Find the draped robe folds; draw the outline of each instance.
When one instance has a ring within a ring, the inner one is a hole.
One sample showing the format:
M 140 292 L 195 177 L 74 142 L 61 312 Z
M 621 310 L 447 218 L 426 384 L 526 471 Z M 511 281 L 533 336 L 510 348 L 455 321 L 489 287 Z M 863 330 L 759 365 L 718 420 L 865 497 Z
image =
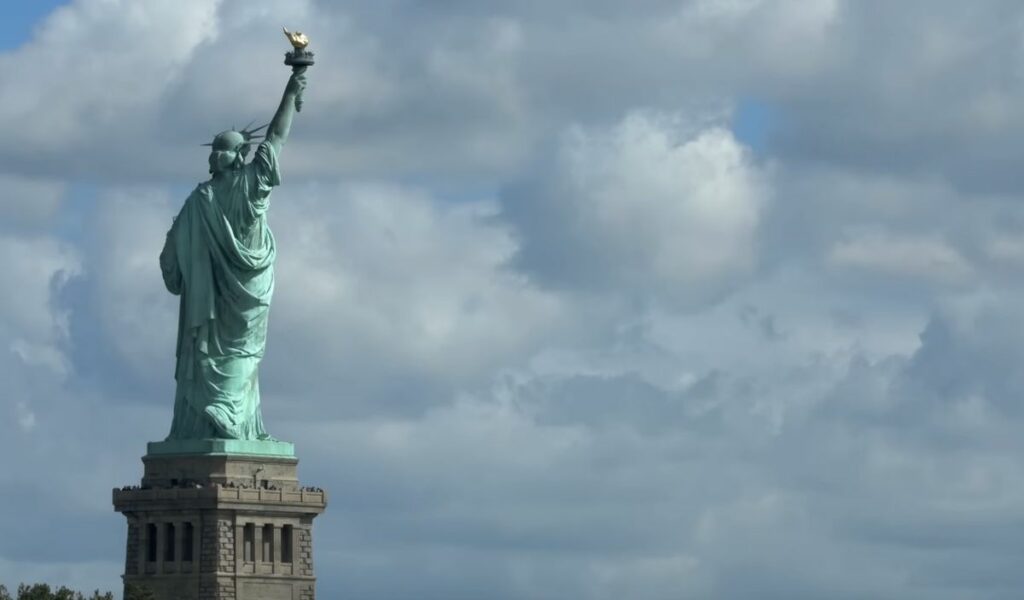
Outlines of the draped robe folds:
M 177 345 L 176 390 L 173 421 L 168 440 L 223 438 L 248 440 L 271 439 L 263 427 L 257 369 L 265 351 L 268 316 L 274 285 L 275 242 L 266 218 L 271 188 L 281 183 L 275 148 L 266 141 L 259 146 L 251 162 L 216 179 L 199 184 L 186 201 L 168 233 L 159 261 L 167 290 L 181 297 Z

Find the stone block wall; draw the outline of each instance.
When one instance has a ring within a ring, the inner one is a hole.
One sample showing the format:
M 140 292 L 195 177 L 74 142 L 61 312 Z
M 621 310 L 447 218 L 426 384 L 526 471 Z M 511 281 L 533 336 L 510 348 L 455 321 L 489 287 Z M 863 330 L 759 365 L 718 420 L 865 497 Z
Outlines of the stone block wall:
M 138 521 L 137 519 L 129 517 L 128 522 L 128 530 L 126 548 L 125 575 L 137 575 L 139 562 L 138 558 L 140 550 L 140 533 Z
M 201 461 L 191 458 L 179 465 L 165 459 L 159 463 L 147 463 L 147 469 L 161 468 L 160 474 L 188 475 L 191 479 L 166 480 L 163 485 L 128 486 L 113 491 L 114 508 L 127 516 L 128 534 L 126 543 L 125 584 L 140 584 L 152 590 L 158 600 L 315 600 L 315 585 L 312 540 L 313 519 L 326 508 L 327 494 L 316 488 L 258 486 L 233 482 L 219 483 L 213 477 L 201 478 L 200 467 L 209 463 L 221 473 L 259 471 L 258 478 L 271 468 L 260 469 L 259 461 L 249 457 L 237 463 L 227 456 L 226 462 Z M 294 464 L 271 464 L 278 482 L 294 478 Z M 155 532 L 157 543 L 157 559 L 152 561 L 147 553 L 147 532 Z M 284 531 L 295 532 L 289 544 L 290 561 L 282 556 L 282 536 Z M 241 555 L 246 544 L 251 545 L 254 559 L 247 559 Z M 263 546 L 263 534 L 273 531 L 272 543 Z M 174 551 L 170 559 L 167 554 L 172 539 Z M 192 548 L 186 559 L 183 548 Z
M 199 592 L 199 600 L 244 600 L 236 597 L 235 581 L 230 578 L 205 578 L 200 581 Z
M 236 546 L 235 533 L 232 519 L 227 515 L 220 515 L 216 520 L 216 525 L 217 537 L 215 543 L 217 549 L 219 572 L 229 572 L 233 570 L 236 561 L 235 550 Z
M 299 532 L 298 558 L 300 574 L 304 576 L 313 576 L 312 538 L 311 523 L 304 527 Z
M 201 538 L 200 561 L 200 573 L 217 573 L 220 555 L 220 546 L 219 541 L 220 535 L 219 522 L 215 519 L 203 519 L 200 534 Z

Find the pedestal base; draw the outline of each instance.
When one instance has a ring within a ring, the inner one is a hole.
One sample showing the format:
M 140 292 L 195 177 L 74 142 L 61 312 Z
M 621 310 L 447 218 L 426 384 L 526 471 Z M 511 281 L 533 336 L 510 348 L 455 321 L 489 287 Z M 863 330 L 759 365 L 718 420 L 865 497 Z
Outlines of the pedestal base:
M 150 444 L 141 485 L 113 490 L 114 508 L 126 516 L 128 523 L 124 584 L 148 587 L 158 600 L 314 600 L 315 590 L 312 550 L 312 521 L 326 508 L 327 496 L 322 490 L 299 487 L 296 459 L 293 454 L 276 456 L 265 452 L 241 454 L 211 451 L 200 454 L 162 453 L 169 448 L 164 442 Z M 230 445 L 207 444 L 204 449 L 228 449 Z

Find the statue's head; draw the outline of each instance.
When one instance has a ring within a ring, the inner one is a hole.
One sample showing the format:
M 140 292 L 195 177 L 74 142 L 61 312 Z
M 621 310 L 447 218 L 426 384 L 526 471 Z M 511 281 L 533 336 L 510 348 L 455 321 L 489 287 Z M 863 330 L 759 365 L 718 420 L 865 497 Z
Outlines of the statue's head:
M 216 135 L 211 145 L 211 151 L 209 157 L 209 170 L 212 175 L 222 171 L 237 169 L 241 167 L 244 161 L 243 147 L 247 147 L 245 138 L 241 133 L 233 130 L 227 130 Z
M 251 145 L 256 144 L 256 132 L 266 127 L 265 125 L 252 130 L 244 129 L 240 131 L 232 129 L 218 133 L 212 142 L 204 145 L 211 146 L 211 150 L 208 161 L 210 174 L 215 174 L 225 171 L 238 169 L 242 167 Z

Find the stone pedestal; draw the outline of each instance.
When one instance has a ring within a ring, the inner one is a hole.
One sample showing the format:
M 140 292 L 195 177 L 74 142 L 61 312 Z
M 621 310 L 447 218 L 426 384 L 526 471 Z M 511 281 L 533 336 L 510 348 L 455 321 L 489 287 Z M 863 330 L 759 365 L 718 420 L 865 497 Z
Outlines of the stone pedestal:
M 159 600 L 314 600 L 315 594 L 312 547 L 312 520 L 326 508 L 327 496 L 322 490 L 300 487 L 297 476 L 297 459 L 284 453 L 250 454 L 209 452 L 201 454 L 159 453 L 166 449 L 153 444 L 144 460 L 142 485 L 113 490 L 114 509 L 126 515 L 128 527 L 124 584 L 148 587 Z

